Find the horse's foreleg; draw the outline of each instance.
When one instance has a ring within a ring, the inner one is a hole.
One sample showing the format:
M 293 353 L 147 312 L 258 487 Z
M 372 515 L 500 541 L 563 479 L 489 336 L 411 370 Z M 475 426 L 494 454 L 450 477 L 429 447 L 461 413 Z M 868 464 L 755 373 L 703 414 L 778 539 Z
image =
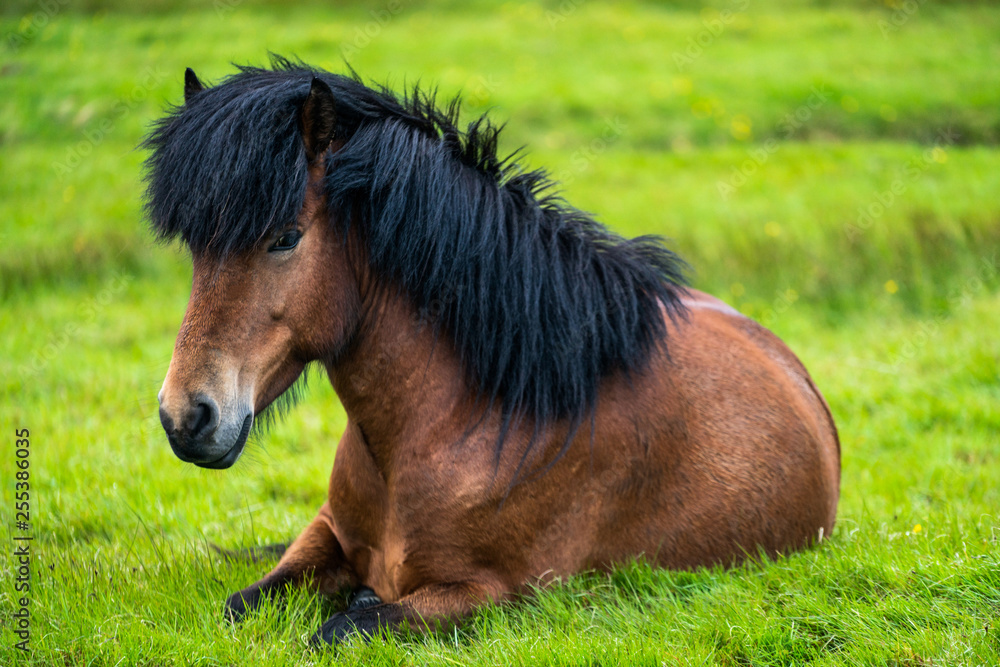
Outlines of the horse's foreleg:
M 345 568 L 345 559 L 341 546 L 331 528 L 332 522 L 328 505 L 324 504 L 319 514 L 305 529 L 287 549 L 276 566 L 267 575 L 257 582 L 230 596 L 225 602 L 225 612 L 233 621 L 240 621 L 248 614 L 260 606 L 264 599 L 274 594 L 280 594 L 289 586 L 298 584 L 310 576 L 320 592 L 331 594 L 350 583 L 350 577 Z
M 314 644 L 335 644 L 356 633 L 368 639 L 383 629 L 392 630 L 405 625 L 419 631 L 433 630 L 458 622 L 484 603 L 504 597 L 503 592 L 497 588 L 470 582 L 462 583 L 433 585 L 418 590 L 402 598 L 398 602 L 368 605 L 362 604 L 353 605 L 344 612 L 336 614 L 326 621 L 311 639 Z

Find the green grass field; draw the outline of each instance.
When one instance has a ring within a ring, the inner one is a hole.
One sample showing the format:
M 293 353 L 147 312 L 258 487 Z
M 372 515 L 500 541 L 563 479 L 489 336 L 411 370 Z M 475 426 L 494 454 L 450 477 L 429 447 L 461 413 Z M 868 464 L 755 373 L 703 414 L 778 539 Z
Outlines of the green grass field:
M 255 0 L 220 0 L 213 5 L 157 0 L 149 16 L 122 2 L 18 2 L 0 9 L 0 342 L 3 507 L 0 664 L 140 665 L 430 664 L 996 665 L 1000 657 L 1000 206 L 1000 8 L 977 2 L 868 3 L 861 0 L 603 3 L 587 0 L 497 4 L 418 0 L 367 4 L 309 3 L 294 10 Z M 695 267 L 694 282 L 768 325 L 800 355 L 831 404 L 843 442 L 842 506 L 832 539 L 809 551 L 728 571 L 666 572 L 635 562 L 612 573 L 575 576 L 520 604 L 489 608 L 458 629 L 434 635 L 393 636 L 324 653 L 308 650 L 306 639 L 338 603 L 300 592 L 236 628 L 221 620 L 225 596 L 258 578 L 269 565 L 225 562 L 208 545 L 236 548 L 291 539 L 320 505 L 345 416 L 327 382 L 316 373 L 307 400 L 227 471 L 201 470 L 175 459 L 158 423 L 156 399 L 186 302 L 191 271 L 184 250 L 153 244 L 143 222 L 140 140 L 149 123 L 180 98 L 184 66 L 213 82 L 232 71 L 231 62 L 265 63 L 268 49 L 342 72 L 344 55 L 364 77 L 397 86 L 419 80 L 448 96 L 464 92 L 467 117 L 486 111 L 507 124 L 505 147 L 527 146 L 526 165 L 545 167 L 564 184 L 566 197 L 624 234 L 661 233 Z M 15 428 L 31 432 L 31 651 L 14 649 L 15 578 Z

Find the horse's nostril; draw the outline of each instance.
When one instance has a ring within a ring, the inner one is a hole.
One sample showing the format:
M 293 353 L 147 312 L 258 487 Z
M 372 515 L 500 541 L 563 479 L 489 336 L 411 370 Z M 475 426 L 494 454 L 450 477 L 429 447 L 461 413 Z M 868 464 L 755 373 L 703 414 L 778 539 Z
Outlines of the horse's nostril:
M 214 402 L 210 399 L 206 399 L 196 404 L 188 420 L 190 436 L 194 439 L 199 439 L 207 435 L 214 430 L 218 423 L 218 411 Z

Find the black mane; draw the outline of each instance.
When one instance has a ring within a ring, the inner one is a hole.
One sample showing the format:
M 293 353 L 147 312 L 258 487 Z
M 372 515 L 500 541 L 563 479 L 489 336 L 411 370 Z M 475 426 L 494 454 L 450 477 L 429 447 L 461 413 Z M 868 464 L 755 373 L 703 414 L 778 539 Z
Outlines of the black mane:
M 143 144 L 148 149 L 146 209 L 156 233 L 165 240 L 180 236 L 194 249 L 223 257 L 255 247 L 264 237 L 294 221 L 304 200 L 307 163 L 297 117 L 314 75 L 330 85 L 337 103 L 337 139 L 346 143 L 328 162 L 325 184 L 333 224 L 346 225 L 355 213 L 372 271 L 388 285 L 403 288 L 419 312 L 430 313 L 460 352 L 472 387 L 490 402 L 500 402 L 506 423 L 527 416 L 542 424 L 566 417 L 578 425 L 595 405 L 599 379 L 613 371 L 638 371 L 667 336 L 661 304 L 672 317 L 681 313 L 684 263 L 654 236 L 625 240 L 551 193 L 551 183 L 542 171 L 525 172 L 497 154 L 498 129 L 483 117 L 459 131 L 457 100 L 443 110 L 417 88 L 404 97 L 363 85 L 356 77 L 343 77 L 276 57 L 270 69 L 246 67 L 159 121 Z

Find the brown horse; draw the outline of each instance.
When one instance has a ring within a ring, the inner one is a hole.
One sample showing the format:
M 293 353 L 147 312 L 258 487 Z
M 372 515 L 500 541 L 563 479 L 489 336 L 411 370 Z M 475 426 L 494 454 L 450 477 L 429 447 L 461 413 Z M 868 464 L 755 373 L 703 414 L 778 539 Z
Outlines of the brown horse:
M 269 574 L 227 599 L 227 611 L 237 620 L 288 586 L 311 580 L 323 593 L 353 586 L 354 602 L 323 624 L 314 639 L 329 642 L 406 625 L 420 630 L 458 621 L 482 605 L 516 596 L 551 578 L 641 558 L 670 569 L 733 563 L 761 553 L 773 555 L 804 547 L 831 533 L 839 495 L 839 442 L 830 410 L 802 364 L 777 337 L 722 302 L 681 285 L 681 262 L 653 238 L 624 240 L 543 190 L 548 184 L 540 173 L 522 172 L 496 156 L 496 130 L 482 120 L 459 133 L 456 106 L 444 113 L 418 91 L 403 100 L 350 79 L 279 60 L 272 69 L 245 68 L 216 87 L 205 88 L 188 69 L 184 104 L 160 123 L 149 138 L 148 208 L 155 230 L 164 238 L 182 236 L 193 252 L 193 290 L 159 398 L 163 425 L 177 457 L 207 468 L 228 468 L 239 458 L 256 417 L 290 388 L 310 361 L 322 363 L 350 419 L 336 452 L 327 501 Z

